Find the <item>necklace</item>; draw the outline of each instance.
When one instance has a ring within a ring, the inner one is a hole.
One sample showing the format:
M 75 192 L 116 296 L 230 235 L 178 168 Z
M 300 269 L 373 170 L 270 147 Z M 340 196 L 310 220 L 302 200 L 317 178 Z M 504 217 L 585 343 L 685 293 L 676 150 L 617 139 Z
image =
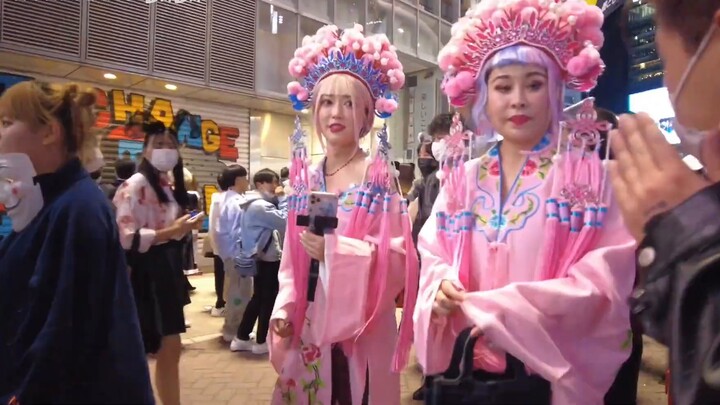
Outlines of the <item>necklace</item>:
M 342 165 L 337 169 L 330 173 L 326 173 L 325 176 L 327 177 L 331 177 L 338 173 L 338 172 L 344 168 L 354 159 L 357 154 L 359 150 L 360 149 L 356 149 L 356 150 L 348 160 Z

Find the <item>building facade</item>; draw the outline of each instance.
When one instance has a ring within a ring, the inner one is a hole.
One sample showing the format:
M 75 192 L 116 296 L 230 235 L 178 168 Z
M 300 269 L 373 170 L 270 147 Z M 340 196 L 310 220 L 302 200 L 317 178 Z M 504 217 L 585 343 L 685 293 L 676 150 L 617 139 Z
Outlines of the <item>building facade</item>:
M 449 38 L 451 25 L 473 2 L 468 0 L 191 0 L 123 1 L 101 0 L 84 1 L 0 0 L 0 70 L 1 82 L 11 83 L 19 77 L 87 83 L 104 90 L 113 126 L 117 126 L 132 109 L 169 103 L 174 111 L 181 107 L 202 114 L 202 122 L 213 121 L 220 128 L 235 128 L 238 132 L 212 132 L 215 126 L 209 125 L 211 135 L 232 136 L 237 150 L 237 162 L 255 170 L 265 167 L 278 169 L 287 162 L 289 147 L 287 140 L 295 115 L 287 101 L 285 85 L 290 79 L 286 65 L 304 36 L 329 23 L 348 28 L 356 23 L 364 26 L 367 33 L 384 33 L 397 45 L 409 83 L 400 96 L 400 110 L 388 123 L 396 159 L 404 160 L 417 135 L 437 112 L 447 110 L 447 105 L 440 92 L 435 60 L 439 49 Z M 125 153 L 115 143 L 106 143 L 109 158 Z M 212 184 L 216 169 L 207 169 L 203 181 Z M 321 154 L 320 146 L 312 144 L 313 155 Z M 195 171 L 203 171 L 209 165 L 197 163 Z M 219 163 L 229 163 L 224 155 Z M 158 110 L 158 114 L 166 114 L 168 110 Z
M 627 14 L 627 31 L 630 44 L 629 59 L 629 93 L 637 93 L 657 88 L 663 86 L 663 66 L 656 49 L 655 38 L 654 8 L 645 0 L 633 0 L 632 5 Z

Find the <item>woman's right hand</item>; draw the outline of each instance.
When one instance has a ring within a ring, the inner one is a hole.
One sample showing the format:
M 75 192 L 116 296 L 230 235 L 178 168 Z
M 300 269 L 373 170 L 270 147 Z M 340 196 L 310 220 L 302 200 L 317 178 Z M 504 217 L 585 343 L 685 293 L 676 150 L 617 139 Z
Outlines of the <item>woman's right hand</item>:
M 274 333 L 282 338 L 286 338 L 292 336 L 294 333 L 294 329 L 291 323 L 283 319 L 276 319 L 272 321 L 272 325 Z
M 433 306 L 433 313 L 440 316 L 445 316 L 450 315 L 458 310 L 465 297 L 465 293 L 456 288 L 450 280 L 443 280 L 437 293 L 435 299 Z
M 181 237 L 185 235 L 195 229 L 201 217 L 198 217 L 191 219 L 191 216 L 188 214 L 179 218 L 174 222 L 173 226 L 176 230 L 176 235 Z

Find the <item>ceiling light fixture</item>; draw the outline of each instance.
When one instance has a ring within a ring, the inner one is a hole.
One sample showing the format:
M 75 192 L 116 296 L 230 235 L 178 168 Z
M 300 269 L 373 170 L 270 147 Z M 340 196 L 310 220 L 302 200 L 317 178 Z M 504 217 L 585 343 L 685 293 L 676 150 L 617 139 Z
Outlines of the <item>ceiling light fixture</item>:
M 166 84 L 165 87 L 168 90 L 174 91 L 177 90 L 177 86 L 173 84 Z
M 118 77 L 114 74 L 110 73 L 106 73 L 103 75 L 105 79 L 112 80 L 118 79 L 116 78 Z

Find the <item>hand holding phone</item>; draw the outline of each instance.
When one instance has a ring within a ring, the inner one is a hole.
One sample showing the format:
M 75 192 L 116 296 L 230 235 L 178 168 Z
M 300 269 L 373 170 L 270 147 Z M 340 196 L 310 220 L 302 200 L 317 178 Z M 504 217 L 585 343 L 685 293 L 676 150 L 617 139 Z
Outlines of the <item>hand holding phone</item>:
M 202 212 L 195 213 L 191 213 L 191 218 L 190 216 L 189 221 L 193 221 L 200 220 L 205 216 L 204 212 L 200 211 Z

